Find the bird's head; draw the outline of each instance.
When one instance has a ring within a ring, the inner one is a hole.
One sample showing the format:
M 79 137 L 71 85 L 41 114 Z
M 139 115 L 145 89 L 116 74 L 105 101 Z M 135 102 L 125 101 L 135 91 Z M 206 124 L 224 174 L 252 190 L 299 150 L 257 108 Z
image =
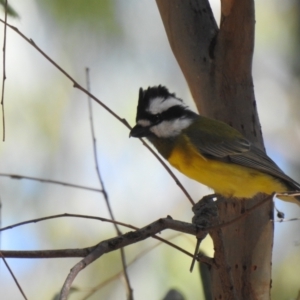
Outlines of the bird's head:
M 170 138 L 175 137 L 180 134 L 182 130 L 189 126 L 193 121 L 194 117 L 194 113 L 188 109 L 181 99 L 177 98 L 175 94 L 170 93 L 166 87 L 159 85 L 160 86 L 149 87 L 148 89 L 144 90 L 140 87 L 136 119 L 136 124 L 130 132 L 130 136 L 135 137 L 148 137 L 155 136 L 159 138 Z

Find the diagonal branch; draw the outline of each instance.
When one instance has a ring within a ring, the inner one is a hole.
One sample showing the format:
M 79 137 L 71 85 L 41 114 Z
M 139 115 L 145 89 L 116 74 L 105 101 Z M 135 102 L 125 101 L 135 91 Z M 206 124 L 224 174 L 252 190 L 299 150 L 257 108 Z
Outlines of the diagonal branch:
M 79 300 L 85 300 L 90 299 L 91 296 L 111 282 L 113 281 L 122 275 L 123 270 L 120 270 L 120 271 L 110 277 L 109 278 L 93 287 L 94 288 L 89 289 L 88 293 L 82 298 Z M 129 267 L 135 263 L 138 260 L 143 257 L 151 251 L 161 245 L 162 245 L 162 242 L 159 242 L 146 249 L 141 252 L 130 261 L 127 265 L 127 267 Z M 170 240 L 178 237 L 181 234 L 176 234 L 171 237 L 167 240 Z
M 119 116 L 112 110 L 78 83 L 62 68 L 55 62 L 44 52 L 37 46 L 33 40 L 28 38 L 16 27 L 4 22 L 1 18 L 0 21 L 5 24 L 14 31 L 18 34 L 37 50 L 40 53 L 52 64 L 72 82 L 74 87 L 80 90 L 90 97 L 100 105 L 113 116 L 125 126 L 131 130 L 132 128 L 125 119 Z M 156 158 L 171 176 L 175 182 L 186 196 L 193 206 L 195 203 L 189 194 L 174 174 L 171 170 L 157 153 L 142 139 L 140 139 L 143 144 Z
M 104 222 L 114 223 L 128 228 L 136 230 L 138 228 L 129 224 L 124 223 L 117 221 L 100 217 L 94 216 L 76 214 L 72 214 L 64 213 L 65 214 L 50 215 L 52 216 L 43 217 L 25 221 L 21 222 L 11 225 L 1 228 L 0 227 L 0 232 L 20 226 L 32 223 L 37 223 L 39 222 L 57 218 L 65 217 L 69 217 L 80 218 L 96 220 Z
M 199 226 L 191 227 L 192 224 L 174 220 L 170 218 L 161 219 L 146 226 L 135 232 L 130 232 L 110 240 L 111 241 L 104 241 L 98 244 L 94 251 L 74 266 L 71 270 L 65 282 L 60 295 L 60 300 L 66 300 L 69 293 L 69 290 L 73 281 L 81 270 L 100 257 L 104 254 L 111 251 L 111 248 L 128 246 L 127 245 L 138 242 L 145 239 L 145 235 L 149 237 L 153 235 L 152 232 L 156 233 L 167 228 L 191 234 L 197 235 L 201 232 L 207 231 L 211 234 L 216 235 L 220 234 L 222 228 L 237 222 L 242 218 L 244 218 L 256 210 L 257 208 L 266 203 L 272 201 L 273 195 L 271 196 L 266 196 L 255 205 L 247 209 L 237 218 L 224 223 L 206 227 L 207 228 L 199 228 Z M 198 256 L 197 259 L 206 263 L 210 264 L 215 267 L 215 260 L 203 256 Z M 220 244 L 219 247 L 224 246 Z M 228 278 L 227 283 L 230 281 Z
M 85 186 L 74 184 L 69 183 L 61 181 L 40 178 L 27 176 L 15 174 L 0 173 L 0 177 L 8 177 L 12 179 L 16 179 L 19 180 L 24 179 L 28 180 L 37 181 L 44 183 L 47 183 L 60 185 L 70 187 L 87 190 L 96 192 L 100 192 L 103 193 L 103 190 Z
M 59 299 L 63 300 L 67 299 L 71 285 L 78 273 L 94 261 L 99 258 L 104 254 L 120 248 L 143 240 L 154 234 L 159 232 L 168 228 L 178 230 L 185 233 L 196 234 L 197 230 L 196 226 L 191 224 L 179 221 L 174 220 L 169 218 L 160 219 L 134 232 L 129 232 L 121 236 L 116 237 L 112 239 L 100 242 L 93 251 L 71 269 L 69 274 L 63 286 Z
M 160 219 L 144 227 L 153 230 L 151 234 L 141 239 L 144 239 L 150 236 L 165 243 L 192 257 L 194 256 L 181 248 L 155 235 L 156 233 L 168 228 L 176 231 L 197 236 L 202 231 L 207 231 L 211 232 L 217 229 L 224 228 L 233 224 L 252 213 L 266 203 L 272 200 L 272 196 L 267 196 L 253 206 L 243 211 L 239 216 L 221 224 L 213 225 L 202 228 L 196 225 L 172 219 L 171 217 Z M 18 258 L 44 258 L 67 257 L 82 257 L 88 255 L 95 247 L 87 247 L 89 248 L 77 249 L 51 250 L 31 251 L 9 251 L 3 250 L 2 252 L 5 257 Z M 140 229 L 129 224 L 126 224 L 121 222 L 99 217 L 74 214 L 60 214 L 26 221 L 5 227 L 1 228 L 0 231 L 11 229 L 15 227 L 31 223 L 35 223 L 51 219 L 63 217 L 72 217 L 99 220 L 105 222 L 117 223 L 119 225 L 127 227 L 135 230 L 136 235 L 140 235 L 143 236 L 143 228 Z
M 152 237 L 165 242 L 169 245 L 174 246 L 168 241 L 166 241 L 154 235 L 166 229 L 171 229 L 180 232 L 190 234 L 196 236 L 203 231 L 207 231 L 211 234 L 214 232 L 218 233 L 220 228 L 224 228 L 235 223 L 241 219 L 246 217 L 267 202 L 272 200 L 272 196 L 265 197 L 254 206 L 244 210 L 238 217 L 223 223 L 202 228 L 196 225 L 172 219 L 171 217 L 160 219 L 144 227 L 101 242 L 97 246 L 80 249 L 49 250 L 37 251 L 2 251 L 3 257 L 26 258 L 43 258 L 66 257 L 84 257 L 84 259 L 77 264 L 75 266 L 68 275 L 62 290 L 61 299 L 66 299 L 73 281 L 81 270 L 104 254 L 138 242 L 146 239 Z M 214 260 L 204 256 L 198 256 L 196 260 L 214 266 L 215 264 Z M 193 258 L 193 254 L 189 253 L 182 249 L 176 246 L 177 249 Z M 105 221 L 109 222 L 113 222 L 112 220 L 104 219 Z M 91 217 L 97 219 L 103 219 L 98 217 Z
M 28 299 L 25 294 L 17 279 L 14 274 L 7 262 L 4 256 L 0 250 L 0 255 L 5 265 L 12 277 L 20 292 L 25 300 L 27 300 Z
M 16 258 L 47 258 L 70 257 L 84 257 L 93 250 L 93 246 L 88 248 L 78 249 L 47 250 L 35 251 L 2 251 L 5 257 Z M 70 217 L 90 219 L 117 224 L 134 230 L 140 230 L 137 227 L 121 222 L 99 217 L 75 214 L 61 214 L 29 220 L 1 228 L 0 231 L 4 231 L 10 229 L 20 226 L 32 223 L 35 223 L 52 219 L 64 217 Z M 192 256 L 191 254 L 180 247 L 160 237 L 153 235 L 152 238 L 156 239 L 170 246 L 187 255 Z

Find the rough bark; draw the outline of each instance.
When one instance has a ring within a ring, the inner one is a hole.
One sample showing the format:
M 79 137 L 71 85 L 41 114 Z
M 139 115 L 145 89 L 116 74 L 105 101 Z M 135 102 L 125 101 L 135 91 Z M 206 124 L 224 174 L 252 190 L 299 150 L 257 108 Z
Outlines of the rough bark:
M 221 0 L 221 17 L 220 28 L 218 28 L 210 7 L 208 0 L 156 0 L 172 50 L 178 62 L 185 77 L 197 106 L 202 115 L 223 121 L 240 131 L 246 137 L 257 146 L 264 150 L 263 141 L 256 106 L 252 77 L 252 60 L 254 45 L 254 29 L 255 23 L 254 0 Z M 237 223 L 222 229 L 211 234 L 215 245 L 215 253 L 214 257 L 217 267 L 211 269 L 212 281 L 213 299 L 270 299 L 271 265 L 273 238 L 272 212 L 273 204 L 269 201 L 254 212 L 241 219 Z M 250 207 L 261 200 L 262 195 L 246 201 L 241 200 L 235 201 L 226 199 L 219 204 L 219 222 L 233 219 L 241 214 L 245 206 Z
M 256 299 L 270 299 L 271 277 L 271 258 L 273 242 L 273 222 L 269 222 L 273 215 L 272 201 L 268 201 L 256 210 L 247 216 L 240 219 L 228 226 L 215 230 L 209 232 L 214 242 L 215 255 L 214 256 L 215 264 L 211 269 L 211 274 L 213 299 L 234 299 L 239 300 Z M 254 205 L 262 201 L 267 196 L 261 194 L 250 200 L 242 200 L 234 201 L 226 199 L 219 199 L 218 208 L 219 213 L 218 220 L 219 224 L 229 222 L 233 218 L 237 218 Z
M 208 0 L 188 0 L 184 1 L 178 0 L 156 0 L 164 24 L 171 48 L 182 70 L 199 111 L 203 115 L 224 121 L 237 129 L 258 146 L 263 148 L 263 143 L 255 101 L 252 77 L 251 72 L 254 43 L 254 5 L 253 0 L 231 0 L 221 1 L 222 9 L 220 30 L 218 28 L 210 7 Z

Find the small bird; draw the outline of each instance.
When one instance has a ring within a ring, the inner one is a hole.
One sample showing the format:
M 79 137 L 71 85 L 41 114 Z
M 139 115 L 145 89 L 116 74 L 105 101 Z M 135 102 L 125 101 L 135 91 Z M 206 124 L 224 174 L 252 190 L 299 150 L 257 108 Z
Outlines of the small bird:
M 166 87 L 159 85 L 144 90 L 140 87 L 135 127 L 131 129 L 130 136 L 139 138 L 146 137 L 163 157 L 174 167 L 187 176 L 207 186 L 225 197 L 251 198 L 258 193 L 272 194 L 274 192 L 300 191 L 300 184 L 295 181 L 285 174 L 266 153 L 255 146 L 239 132 L 225 123 L 202 116 L 190 110 L 174 93 L 170 93 Z M 300 205 L 300 195 L 292 197 L 278 197 L 286 201 L 294 202 Z

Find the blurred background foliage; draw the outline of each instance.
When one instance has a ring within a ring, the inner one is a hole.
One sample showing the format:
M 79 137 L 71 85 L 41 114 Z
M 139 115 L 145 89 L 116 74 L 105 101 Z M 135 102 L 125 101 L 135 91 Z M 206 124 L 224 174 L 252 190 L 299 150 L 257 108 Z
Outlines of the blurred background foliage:
M 134 125 L 138 88 L 162 83 L 195 108 L 183 77 L 170 49 L 155 2 L 150 0 L 50 0 L 10 0 L 9 4 L 19 17 L 7 19 L 41 48 L 82 85 L 86 83 L 85 68 L 90 67 L 92 92 L 130 124 Z M 6 141 L 0 145 L 0 172 L 46 178 L 99 188 L 94 162 L 86 96 L 79 91 L 31 46 L 8 28 L 7 47 L 7 75 L 5 101 L 6 117 Z M 266 0 L 256 2 L 256 44 L 253 66 L 253 72 L 257 103 L 268 154 L 295 180 L 300 181 L 300 115 L 299 110 L 300 78 L 299 48 L 300 42 L 300 3 L 294 0 Z M 95 103 L 94 114 L 100 168 L 115 216 L 119 220 L 140 227 L 166 215 L 189 222 L 192 216 L 190 204 L 166 172 L 139 141 L 128 139 L 128 130 Z M 16 180 L 0 177 L 2 209 L 2 227 L 25 220 L 66 212 L 109 217 L 101 194 L 25 180 Z M 126 248 L 128 263 L 141 255 L 129 268 L 129 274 L 136 299 L 161 299 L 171 287 L 179 290 L 189 300 L 202 293 L 197 271 L 189 273 L 190 259 L 164 245 L 154 246 L 158 243 L 152 239 Z M 76 248 L 90 246 L 115 235 L 112 225 L 90 220 L 63 218 L 16 228 L 1 234 L 1 249 L 22 250 Z M 272 300 L 296 299 L 300 286 L 298 269 L 300 253 L 299 221 L 275 223 L 273 266 Z M 29 299 L 52 299 L 59 290 L 69 271 L 79 259 L 25 260 L 9 259 L 9 263 Z M 93 289 L 116 274 L 121 270 L 120 254 L 115 252 L 106 255 L 81 272 L 74 283 L 75 289 L 69 299 L 83 299 L 87 294 L 93 294 L 87 299 L 123 299 L 125 291 L 120 276 L 93 293 Z M 7 299 L 21 299 L 20 294 L 3 264 L 0 273 L 1 293 L 7 295 Z M 163 231 L 162 236 L 192 252 L 196 243 L 192 237 Z M 175 172 L 196 201 L 211 191 Z M 287 218 L 300 217 L 300 209 L 294 205 L 276 201 L 276 206 L 285 213 Z M 217 20 L 219 20 L 219 1 L 210 1 Z M 208 253 L 213 254 L 211 242 L 208 238 L 201 247 Z M 4 32 L 0 30 L 0 40 Z
M 45 0 L 36 1 L 36 5 L 38 5 L 42 11 L 49 15 L 52 20 L 58 22 L 59 26 L 68 30 L 79 25 L 83 26 L 91 34 L 98 34 L 101 32 L 106 33 L 112 37 L 114 35 L 120 33 L 121 29 L 116 18 L 117 16 L 115 6 L 116 5 L 115 1 L 105 0 L 97 1 L 99 0 L 75 0 L 77 1 L 69 0 L 62 0 L 64 1 L 56 0 L 51 1 Z
M 7 15 L 13 17 L 19 17 L 19 15 L 18 14 L 8 2 L 9 1 L 4 0 L 0 0 L 0 6 L 4 9 L 2 10 L 7 10 Z

